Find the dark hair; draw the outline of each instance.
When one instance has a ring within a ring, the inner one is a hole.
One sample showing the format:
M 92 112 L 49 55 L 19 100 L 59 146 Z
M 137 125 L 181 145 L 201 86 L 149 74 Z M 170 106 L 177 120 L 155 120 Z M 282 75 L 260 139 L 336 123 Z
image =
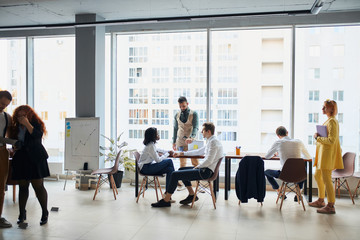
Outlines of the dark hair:
M 4 90 L 0 91 L 0 99 L 4 97 L 5 97 L 9 100 L 12 101 L 12 97 L 10 93 L 11 92 L 5 91 L 7 90 Z
M 215 127 L 213 123 L 211 122 L 206 122 L 202 125 L 205 131 L 209 131 L 210 130 L 212 135 L 214 135 L 215 129 Z
M 179 96 L 178 103 L 188 102 L 187 101 L 187 100 L 185 96 L 181 96 L 180 98 Z
M 276 130 L 276 134 L 279 136 L 283 136 L 281 137 L 287 136 L 288 131 L 287 130 L 285 127 L 281 126 L 279 126 Z
M 157 128 L 153 127 L 149 127 L 151 128 L 146 129 L 145 134 L 144 133 L 145 137 L 143 143 L 145 145 L 147 145 L 152 142 L 155 144 L 157 140 Z

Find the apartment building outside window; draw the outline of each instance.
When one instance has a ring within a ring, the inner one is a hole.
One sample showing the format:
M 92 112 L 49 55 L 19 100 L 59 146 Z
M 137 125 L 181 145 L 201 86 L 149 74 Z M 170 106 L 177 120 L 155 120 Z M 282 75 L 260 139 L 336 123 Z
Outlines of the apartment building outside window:
M 309 56 L 312 57 L 320 57 L 320 46 L 310 46 L 309 49 Z
M 319 101 L 319 90 L 313 90 L 309 91 L 309 100 L 312 101 Z

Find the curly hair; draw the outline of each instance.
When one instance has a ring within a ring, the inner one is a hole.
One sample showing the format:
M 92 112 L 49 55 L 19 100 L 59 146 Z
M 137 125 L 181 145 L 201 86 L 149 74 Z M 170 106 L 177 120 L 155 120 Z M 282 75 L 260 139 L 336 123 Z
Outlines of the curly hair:
M 19 126 L 20 124 L 18 120 L 19 114 L 20 111 L 24 111 L 30 123 L 31 122 L 35 122 L 39 124 L 40 125 L 40 129 L 43 133 L 45 136 L 47 133 L 47 131 L 44 123 L 34 110 L 34 109 L 27 105 L 21 105 L 14 110 L 12 117 L 12 124 L 10 130 L 10 137 L 16 139 L 17 139 L 18 134 L 19 130 Z
M 153 127 L 151 127 L 145 130 L 145 135 L 144 133 L 145 137 L 143 143 L 145 146 L 152 142 L 155 144 L 157 140 L 157 128 Z

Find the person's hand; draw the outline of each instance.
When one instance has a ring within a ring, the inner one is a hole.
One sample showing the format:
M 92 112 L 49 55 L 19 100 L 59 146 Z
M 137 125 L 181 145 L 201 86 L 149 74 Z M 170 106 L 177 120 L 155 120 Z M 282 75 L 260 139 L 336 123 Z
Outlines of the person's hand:
M 187 138 L 185 141 L 186 144 L 191 144 L 193 141 L 193 139 L 191 138 Z
M 158 154 L 160 157 L 164 154 L 162 152 L 158 152 Z
M 318 133 L 315 133 L 314 136 L 315 139 L 320 136 Z
M 168 151 L 170 157 L 173 156 L 174 152 L 175 151 Z
M 279 155 L 277 151 L 274 155 L 274 157 L 277 157 Z
M 27 117 L 25 116 L 20 116 L 18 119 L 19 123 L 23 125 L 23 126 L 27 126 L 25 125 L 29 124 L 29 121 Z
M 184 156 L 184 153 L 182 152 L 176 152 L 172 155 L 175 157 Z
M 176 143 L 173 143 L 173 147 L 172 145 L 173 151 L 176 151 Z

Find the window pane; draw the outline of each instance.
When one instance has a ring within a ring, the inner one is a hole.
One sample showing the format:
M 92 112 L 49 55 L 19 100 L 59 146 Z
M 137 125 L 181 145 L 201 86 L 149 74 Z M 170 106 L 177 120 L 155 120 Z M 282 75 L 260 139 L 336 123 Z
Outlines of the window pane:
M 359 61 L 360 55 L 360 26 L 347 26 L 343 27 L 328 27 L 302 28 L 296 29 L 296 58 L 295 111 L 295 137 L 301 139 L 304 143 L 308 143 L 307 147 L 312 156 L 315 156 L 315 150 L 316 146 L 311 144 L 309 136 L 313 136 L 316 124 L 307 122 L 307 115 L 313 112 L 313 120 L 320 124 L 324 123 L 327 118 L 322 112 L 323 101 L 327 99 L 334 99 L 338 104 L 338 111 L 340 112 L 337 117 L 340 123 L 340 131 L 342 147 L 342 153 L 349 152 L 355 152 L 359 157 L 360 145 L 360 139 L 359 134 L 353 134 L 359 132 L 360 112 L 360 98 L 358 92 L 360 88 L 360 81 L 355 77 L 360 75 Z M 315 62 L 314 59 L 307 56 L 303 50 L 315 45 L 319 45 L 322 53 Z M 321 72 L 324 76 L 320 77 L 314 85 L 314 81 L 308 77 L 308 73 L 306 69 L 318 68 L 321 62 Z M 319 101 L 308 101 L 307 94 L 310 90 L 314 90 L 315 86 L 317 88 Z M 322 33 L 314 37 L 313 33 L 314 29 Z M 357 156 L 356 168 L 359 169 L 359 159 Z M 351 118 L 343 118 L 343 113 L 347 116 L 351 116 Z
M 26 103 L 26 43 L 25 39 L 13 39 L 9 40 L 5 39 L 1 39 L 0 42 L 0 90 L 6 90 L 10 92 L 13 98 L 12 101 L 5 111 L 12 115 L 14 109 L 18 106 Z
M 64 136 L 65 121 L 64 118 L 59 118 L 60 111 L 68 117 L 75 117 L 75 37 L 62 37 L 60 38 L 38 38 L 34 39 L 34 91 L 35 109 L 45 123 L 46 127 L 48 131 L 48 135 L 44 138 L 44 143 L 49 155 L 49 161 L 63 162 L 64 158 L 64 138 L 59 136 Z

